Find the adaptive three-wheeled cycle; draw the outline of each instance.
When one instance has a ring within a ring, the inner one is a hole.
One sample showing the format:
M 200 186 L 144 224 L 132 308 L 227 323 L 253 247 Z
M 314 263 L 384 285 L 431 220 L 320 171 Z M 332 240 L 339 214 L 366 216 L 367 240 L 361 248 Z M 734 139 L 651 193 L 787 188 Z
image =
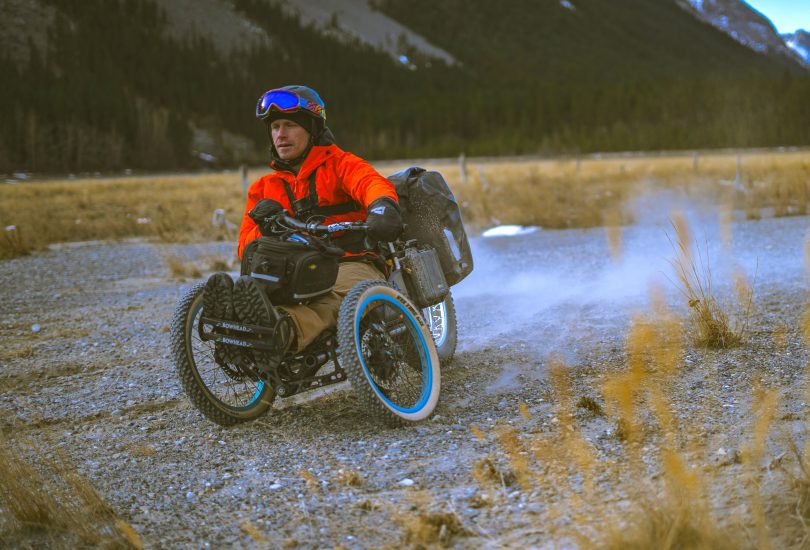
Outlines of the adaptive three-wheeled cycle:
M 438 402 L 441 384 L 440 363 L 452 359 L 457 344 L 457 322 L 450 287 L 472 271 L 472 257 L 455 200 L 439 174 L 412 168 L 390 178 L 396 183 L 407 231 L 396 242 L 378 243 L 378 255 L 388 266 L 387 280 L 365 280 L 354 286 L 342 301 L 336 328 L 327 330 L 301 352 L 288 354 L 278 360 L 262 363 L 263 352 L 271 353 L 277 346 L 278 332 L 272 328 L 203 316 L 204 283 L 195 284 L 180 298 L 170 330 L 174 363 L 184 389 L 194 405 L 210 420 L 224 426 L 255 419 L 267 412 L 276 397 L 284 398 L 348 380 L 363 406 L 373 417 L 393 426 L 430 417 Z M 329 224 L 306 223 L 282 214 L 273 220 L 280 238 L 307 241 L 328 252 L 332 234 L 366 230 L 365 223 L 351 222 Z

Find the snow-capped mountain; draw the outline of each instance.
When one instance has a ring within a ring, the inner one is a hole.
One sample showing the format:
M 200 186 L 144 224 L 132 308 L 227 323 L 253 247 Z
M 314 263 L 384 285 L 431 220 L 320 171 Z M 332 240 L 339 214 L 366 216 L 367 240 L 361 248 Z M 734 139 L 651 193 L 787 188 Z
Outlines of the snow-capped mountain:
M 793 50 L 798 56 L 802 58 L 807 65 L 810 66 L 810 33 L 804 30 L 800 30 L 792 34 L 784 34 L 782 36 L 787 46 Z
M 690 11 L 699 18 L 707 22 L 726 33 L 740 43 L 760 53 L 783 55 L 790 57 L 809 67 L 808 58 L 791 46 L 778 33 L 771 21 L 742 0 L 677 0 L 678 4 Z

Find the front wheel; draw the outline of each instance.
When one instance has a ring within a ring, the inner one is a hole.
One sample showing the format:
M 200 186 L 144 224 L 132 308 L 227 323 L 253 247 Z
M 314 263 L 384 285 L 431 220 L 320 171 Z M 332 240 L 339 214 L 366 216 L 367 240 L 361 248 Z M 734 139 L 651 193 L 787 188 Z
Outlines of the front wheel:
M 171 327 L 171 337 L 172 353 L 176 370 L 185 391 L 194 406 L 210 420 L 222 426 L 227 426 L 254 419 L 265 413 L 272 404 L 274 393 L 269 384 L 248 373 L 225 357 L 233 354 L 222 353 L 212 340 L 203 340 L 199 327 L 202 314 L 202 302 L 205 282 L 192 287 L 181 299 L 175 311 Z
M 422 314 L 426 321 L 430 332 L 436 346 L 439 359 L 441 363 L 445 365 L 450 362 L 453 357 L 456 350 L 457 342 L 457 325 L 456 312 L 452 296 L 449 292 L 442 302 L 422 309 Z
M 338 338 L 341 364 L 345 369 L 349 380 L 364 406 L 375 416 L 392 426 L 402 425 L 405 421 L 417 421 L 429 417 L 435 409 L 440 394 L 440 367 L 438 355 L 430 333 L 417 308 L 402 294 L 386 283 L 375 280 L 367 280 L 359 283 L 352 288 L 342 302 L 338 323 Z

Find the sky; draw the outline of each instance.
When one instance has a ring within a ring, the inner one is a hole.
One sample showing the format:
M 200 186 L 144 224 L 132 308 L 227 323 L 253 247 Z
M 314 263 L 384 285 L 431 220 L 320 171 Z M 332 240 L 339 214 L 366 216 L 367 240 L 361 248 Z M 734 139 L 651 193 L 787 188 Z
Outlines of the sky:
M 752 7 L 770 19 L 780 33 L 792 33 L 799 29 L 803 29 L 810 32 L 810 0 L 744 0 Z

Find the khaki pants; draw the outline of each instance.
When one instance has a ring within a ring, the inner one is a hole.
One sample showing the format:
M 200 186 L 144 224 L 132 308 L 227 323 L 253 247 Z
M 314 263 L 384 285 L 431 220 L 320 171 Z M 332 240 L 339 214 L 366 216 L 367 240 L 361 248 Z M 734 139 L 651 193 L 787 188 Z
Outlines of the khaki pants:
M 340 306 L 343 299 L 352 287 L 361 281 L 369 279 L 385 280 L 383 274 L 370 263 L 363 261 L 352 261 L 340 263 L 337 279 L 332 292 L 324 296 L 320 297 L 305 305 L 284 305 L 279 307 L 289 313 L 295 327 L 296 337 L 296 346 L 295 352 L 299 352 L 312 342 L 322 331 L 336 326 Z

